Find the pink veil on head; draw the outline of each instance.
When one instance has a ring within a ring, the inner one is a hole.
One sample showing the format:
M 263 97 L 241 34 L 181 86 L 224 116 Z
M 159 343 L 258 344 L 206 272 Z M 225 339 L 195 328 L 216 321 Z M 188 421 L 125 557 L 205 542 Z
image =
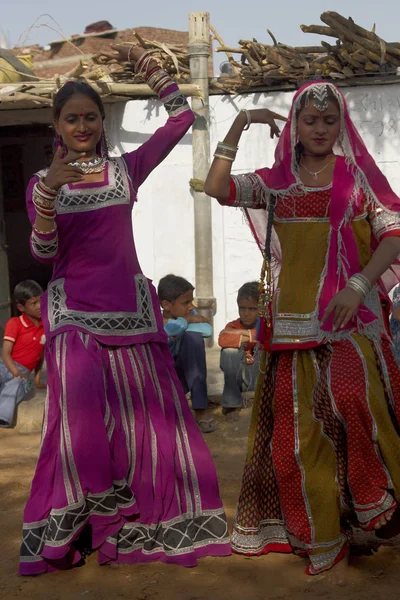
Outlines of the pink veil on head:
M 338 158 L 336 162 L 332 186 L 330 209 L 331 232 L 324 287 L 319 302 L 320 316 L 322 316 L 330 300 L 336 292 L 344 287 L 349 277 L 360 270 L 357 245 L 351 225 L 352 216 L 361 202 L 365 201 L 395 215 L 400 214 L 400 199 L 392 190 L 387 180 L 368 151 L 350 117 L 346 101 L 340 90 L 331 83 L 318 81 L 305 84 L 295 94 L 289 116 L 277 145 L 274 166 L 261 172 L 267 198 L 276 197 L 277 201 L 282 198 L 303 192 L 298 170 L 295 149 L 297 141 L 297 117 L 305 97 L 316 91 L 322 93 L 330 92 L 336 99 L 339 105 L 341 118 L 341 129 L 334 150 Z M 260 249 L 264 251 L 268 217 L 267 210 L 246 209 L 246 216 Z M 400 280 L 400 256 L 398 260 L 382 277 L 383 286 L 387 292 Z M 281 251 L 277 235 L 272 231 L 271 252 L 278 273 L 281 260 Z M 359 318 L 366 324 L 375 319 L 367 308 L 359 309 Z M 371 245 L 374 252 L 379 242 L 372 234 Z M 330 329 L 329 321 L 324 328 Z

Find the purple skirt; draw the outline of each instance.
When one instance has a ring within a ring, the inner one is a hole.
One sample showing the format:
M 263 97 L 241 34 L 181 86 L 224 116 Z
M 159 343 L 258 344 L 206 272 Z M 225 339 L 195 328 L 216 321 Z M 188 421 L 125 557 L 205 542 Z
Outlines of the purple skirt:
M 48 393 L 40 453 L 29 499 L 25 509 L 19 574 L 32 575 L 72 566 L 82 560 L 77 540 L 84 529 L 90 526 L 92 548 L 98 550 L 99 564 L 160 561 L 195 567 L 197 558 L 209 555 L 225 556 L 231 554 L 225 514 L 219 495 L 216 473 L 212 458 L 192 415 L 176 374 L 168 346 L 156 343 L 142 344 L 118 348 L 103 346 L 90 335 L 71 330 L 56 336 L 47 347 Z

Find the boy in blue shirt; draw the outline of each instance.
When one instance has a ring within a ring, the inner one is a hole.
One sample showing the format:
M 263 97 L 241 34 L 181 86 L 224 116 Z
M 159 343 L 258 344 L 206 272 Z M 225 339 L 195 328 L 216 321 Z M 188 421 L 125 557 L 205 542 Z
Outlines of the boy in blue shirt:
M 207 376 L 206 359 L 204 338 L 212 336 L 212 328 L 206 319 L 194 311 L 193 298 L 194 286 L 184 278 L 170 274 L 161 279 L 158 286 L 158 294 L 160 303 L 163 310 L 164 328 L 167 334 L 169 346 L 175 362 L 176 371 L 186 393 L 190 392 L 192 405 L 198 425 L 203 433 L 210 433 L 217 429 L 216 421 L 208 415 Z

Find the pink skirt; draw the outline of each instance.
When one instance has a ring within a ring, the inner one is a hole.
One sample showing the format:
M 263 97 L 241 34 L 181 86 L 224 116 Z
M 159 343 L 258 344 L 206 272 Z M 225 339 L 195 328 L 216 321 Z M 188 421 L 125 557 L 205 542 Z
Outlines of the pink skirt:
M 215 468 L 209 451 L 192 415 L 176 374 L 168 345 L 153 343 L 118 348 L 102 346 L 92 335 L 71 331 L 56 336 L 47 348 L 48 394 L 39 459 L 25 511 L 19 574 L 32 575 L 72 566 L 82 560 L 78 537 L 90 529 L 91 549 L 97 549 L 99 564 L 160 561 L 193 567 L 200 556 L 229 556 L 230 547 L 225 514 L 220 498 Z

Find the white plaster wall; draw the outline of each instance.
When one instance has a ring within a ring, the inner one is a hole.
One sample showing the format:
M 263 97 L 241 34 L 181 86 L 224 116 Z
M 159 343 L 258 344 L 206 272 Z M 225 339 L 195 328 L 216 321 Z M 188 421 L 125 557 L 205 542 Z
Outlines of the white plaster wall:
M 194 283 L 195 264 L 194 259 L 193 202 L 188 182 L 192 176 L 191 132 L 183 140 L 153 173 L 141 188 L 133 216 L 137 251 L 144 273 L 157 284 L 161 277 L 170 272 L 184 276 Z M 244 282 L 258 279 L 261 262 L 260 254 L 239 209 L 223 208 L 215 201 L 213 205 L 213 236 L 214 294 L 217 299 L 216 332 L 223 328 L 224 324 L 237 316 L 236 301 L 237 290 Z M 388 178 L 396 192 L 400 194 L 400 83 L 393 85 L 350 88 L 344 90 L 352 117 L 372 155 Z M 111 108 L 108 118 L 108 129 L 117 153 L 135 149 L 166 121 L 165 111 L 158 101 L 146 100 L 117 105 Z M 218 141 L 223 139 L 238 111 L 244 108 L 266 107 L 284 115 L 288 115 L 293 93 L 277 93 L 243 95 L 235 97 L 215 96 L 210 97 L 210 121 L 211 147 L 213 151 Z M 276 142 L 269 138 L 269 129 L 261 125 L 252 125 L 249 131 L 243 133 L 233 173 L 250 171 L 272 164 Z
M 138 199 L 133 212 L 133 220 L 137 253 L 143 272 L 157 285 L 160 278 L 168 272 L 178 274 L 194 282 L 194 262 L 193 201 L 189 185 L 192 174 L 192 136 L 190 130 L 180 143 L 170 154 L 153 172 L 139 190 Z M 167 121 L 166 112 L 161 104 L 154 100 L 141 100 L 113 105 L 107 117 L 107 131 L 116 154 L 135 150 L 150 137 L 153 132 Z

